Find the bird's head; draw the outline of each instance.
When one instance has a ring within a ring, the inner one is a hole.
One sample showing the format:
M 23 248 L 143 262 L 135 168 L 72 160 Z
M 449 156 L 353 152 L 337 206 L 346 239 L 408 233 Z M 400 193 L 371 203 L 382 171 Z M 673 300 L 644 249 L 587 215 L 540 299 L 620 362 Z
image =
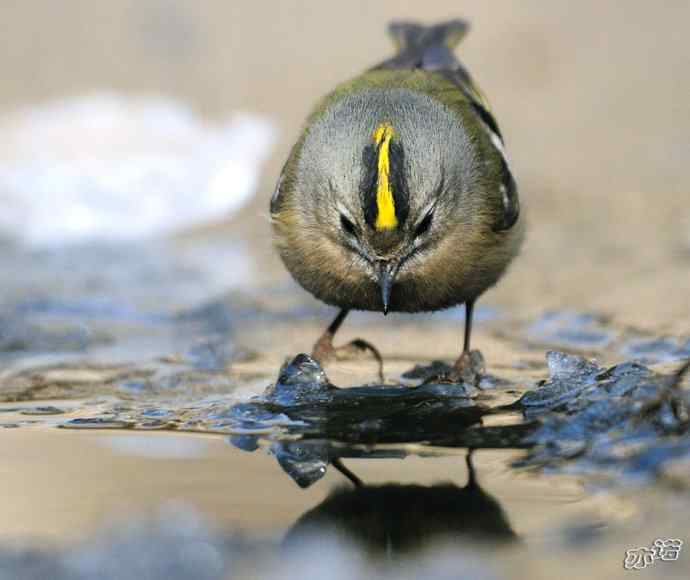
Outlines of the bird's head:
M 299 152 L 290 179 L 293 192 L 291 205 L 299 215 L 305 234 L 339 248 L 333 259 L 347 263 L 348 276 L 356 273 L 379 286 L 381 311 L 395 310 L 395 287 L 428 267 L 443 268 L 444 259 L 449 262 L 454 251 L 456 259 L 485 241 L 482 237 L 490 236 L 503 210 L 500 191 L 501 165 L 498 153 L 488 143 L 488 137 L 477 138 L 474 127 L 463 126 L 462 118 L 428 96 L 405 89 L 372 90 L 354 94 L 342 99 L 312 120 L 299 147 Z

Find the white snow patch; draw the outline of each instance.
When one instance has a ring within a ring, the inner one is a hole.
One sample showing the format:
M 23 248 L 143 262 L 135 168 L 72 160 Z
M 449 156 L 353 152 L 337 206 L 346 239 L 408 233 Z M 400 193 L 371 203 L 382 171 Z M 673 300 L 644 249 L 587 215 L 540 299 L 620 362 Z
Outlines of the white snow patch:
M 247 114 L 236 114 L 221 123 L 206 122 L 185 105 L 168 99 L 132 97 L 104 93 L 83 97 L 66 99 L 4 115 L 0 119 L 0 236 L 33 245 L 54 246 L 89 240 L 126 241 L 163 235 L 217 218 L 226 217 L 244 205 L 255 192 L 260 168 L 275 140 L 275 128 L 266 118 Z

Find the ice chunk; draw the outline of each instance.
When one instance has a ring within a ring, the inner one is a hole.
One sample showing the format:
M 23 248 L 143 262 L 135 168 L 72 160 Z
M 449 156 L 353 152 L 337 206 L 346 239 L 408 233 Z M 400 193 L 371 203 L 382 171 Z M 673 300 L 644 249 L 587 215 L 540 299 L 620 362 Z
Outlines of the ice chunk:
M 324 476 L 329 462 L 328 444 L 321 442 L 296 441 L 275 443 L 271 448 L 272 453 L 276 456 L 278 462 L 285 472 L 302 488 L 308 487 Z
M 333 394 L 337 388 L 331 384 L 320 364 L 309 356 L 303 353 L 298 355 L 289 363 L 282 368 L 277 382 L 266 391 L 265 396 L 267 401 L 284 406 L 289 406 L 307 403 L 327 402 L 332 400 Z
M 595 374 L 599 373 L 602 369 L 585 358 L 556 351 L 550 351 L 546 353 L 546 358 L 551 380 L 564 379 L 574 379 L 590 377 Z
M 603 372 L 602 368 L 582 357 L 555 351 L 548 351 L 546 357 L 550 378 L 537 389 L 526 392 L 518 403 L 529 416 L 547 410 L 556 410 L 561 406 L 569 404 L 595 385 L 597 375 Z

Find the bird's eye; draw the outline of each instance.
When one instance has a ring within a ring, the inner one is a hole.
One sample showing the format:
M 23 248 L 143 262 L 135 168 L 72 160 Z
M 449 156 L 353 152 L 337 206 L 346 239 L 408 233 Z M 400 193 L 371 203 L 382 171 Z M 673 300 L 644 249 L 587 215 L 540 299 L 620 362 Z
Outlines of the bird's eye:
M 421 236 L 427 232 L 430 228 L 433 218 L 433 211 L 429 211 L 426 215 L 422 220 L 417 226 L 415 230 L 415 237 Z
M 340 214 L 340 223 L 343 230 L 350 236 L 357 237 L 357 230 L 355 225 L 346 217 L 342 214 Z

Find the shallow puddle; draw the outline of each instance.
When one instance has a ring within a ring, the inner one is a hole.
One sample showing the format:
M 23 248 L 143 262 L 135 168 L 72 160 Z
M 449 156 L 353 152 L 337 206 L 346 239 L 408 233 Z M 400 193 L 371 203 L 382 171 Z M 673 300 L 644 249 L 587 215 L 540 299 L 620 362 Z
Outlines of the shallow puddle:
M 260 536 L 279 539 L 302 514 L 324 500 L 333 487 L 355 488 L 340 474 L 333 469 L 317 484 L 304 491 L 285 475 L 269 452 L 248 453 L 238 450 L 223 437 L 156 433 L 85 432 L 51 431 L 37 429 L 24 432 L 17 430 L 3 433 L 2 478 L 0 485 L 4 496 L 17 499 L 2 504 L 3 535 L 35 537 L 61 542 L 83 539 L 98 530 L 104 518 L 140 516 L 157 512 L 161 503 L 181 501 L 205 516 L 212 524 L 230 529 L 236 528 Z M 548 526 L 548 522 L 561 519 L 570 512 L 574 501 L 594 508 L 596 502 L 589 502 L 577 480 L 514 476 L 506 466 L 516 453 L 508 451 L 477 452 L 474 461 L 480 483 L 503 504 L 518 534 L 523 538 L 538 537 Z M 468 477 L 464 453 L 450 450 L 424 450 L 424 458 L 402 448 L 380 448 L 380 458 L 343 460 L 367 485 L 387 482 L 426 485 L 441 482 L 452 482 L 463 487 Z M 528 509 L 530 502 L 534 502 L 547 509 Z
M 345 563 L 373 577 L 395 577 L 396 567 L 411 558 L 430 567 L 454 565 L 457 573 L 464 571 L 518 578 L 528 569 L 538 577 L 548 577 L 549 570 L 568 558 L 581 564 L 562 576 L 575 578 L 593 567 L 610 578 L 619 575 L 625 549 L 652 541 L 655 533 L 680 533 L 676 516 L 667 519 L 675 502 L 656 496 L 642 503 L 629 496 L 586 492 L 578 478 L 517 472 L 507 467 L 520 452 L 504 450 L 481 450 L 471 456 L 477 485 L 469 485 L 465 451 L 397 445 L 370 449 L 367 459 L 350 459 L 343 462 L 365 485 L 358 489 L 336 470 L 330 470 L 319 483 L 302 490 L 283 472 L 269 452 L 241 452 L 223 437 L 158 433 L 124 433 L 116 431 L 58 431 L 42 429 L 5 431 L 0 456 L 0 493 L 13 500 L 0 503 L 3 542 L 31 547 L 31 553 L 6 552 L 0 560 L 0 571 L 53 568 L 54 578 L 70 578 L 76 571 L 111 565 L 120 558 L 141 559 L 143 553 L 171 564 L 181 557 L 175 550 L 197 546 L 196 577 L 251 577 L 250 569 L 274 578 L 286 566 L 285 578 L 298 578 L 305 570 L 321 572 L 323 578 L 342 578 L 342 572 L 327 567 Z M 338 557 L 326 565 L 320 558 L 323 549 Z M 212 575 L 217 566 L 238 576 Z M 184 566 L 170 576 L 153 577 L 186 578 Z M 132 563 L 117 563 L 123 574 L 132 570 Z M 316 540 L 309 523 L 320 522 Z M 665 572 L 682 572 L 665 562 Z M 384 573 L 377 561 L 388 562 Z
M 531 321 L 513 320 L 493 308 L 480 309 L 475 341 L 487 360 L 487 372 L 476 381 L 450 385 L 432 377 L 457 355 L 462 315 L 459 310 L 422 317 L 355 315 L 337 339 L 345 343 L 360 335 L 382 349 L 384 381 L 374 360 L 341 361 L 322 367 L 305 355 L 332 313 L 290 287 L 262 283 L 260 275 L 245 268 L 242 249 L 234 245 L 242 279 L 217 272 L 219 252 L 236 243 L 226 239 L 174 248 L 73 248 L 60 254 L 4 255 L 4 265 L 13 269 L 30 258 L 39 265 L 9 283 L 0 307 L 0 495 L 8 500 L 0 503 L 0 578 L 140 578 L 145 568 L 152 580 L 186 578 L 487 578 L 616 577 L 625 574 L 626 550 L 648 549 L 656 539 L 687 539 L 685 516 L 689 507 L 688 378 L 675 374 L 687 353 L 687 339 L 658 337 L 614 325 L 602 317 L 576 312 L 547 312 Z M 675 561 L 655 560 L 644 573 L 662 577 L 687 577 L 688 550 Z M 48 283 L 73 263 L 86 264 L 55 289 Z

